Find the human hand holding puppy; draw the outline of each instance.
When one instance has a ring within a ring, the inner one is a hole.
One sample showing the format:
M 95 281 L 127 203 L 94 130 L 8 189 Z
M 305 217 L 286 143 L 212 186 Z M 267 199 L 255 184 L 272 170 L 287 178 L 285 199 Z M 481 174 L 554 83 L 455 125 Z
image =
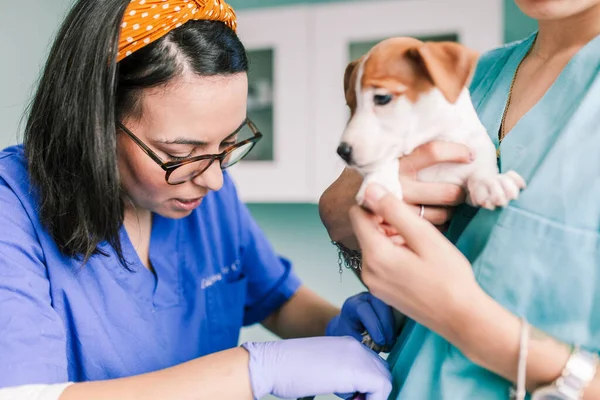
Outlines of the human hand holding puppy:
M 410 154 L 399 160 L 399 179 L 404 191 L 404 200 L 415 214 L 423 213 L 423 217 L 437 227 L 440 231 L 444 231 L 453 214 L 455 207 L 465 202 L 465 190 L 458 185 L 449 183 L 431 182 L 422 182 L 417 179 L 419 171 L 433 166 L 451 163 L 462 164 L 467 164 L 473 161 L 476 156 L 466 145 L 444 141 L 432 141 L 418 147 Z M 321 218 L 332 240 L 352 249 L 357 249 L 358 245 L 348 217 L 348 212 L 352 206 L 356 204 L 355 197 L 364 179 L 355 169 L 347 168 L 329 188 L 324 192 L 319 202 L 319 210 Z M 389 234 L 394 235 L 391 228 Z
M 486 295 L 477 283 L 470 263 L 455 246 L 423 220 L 414 215 L 405 203 L 378 184 L 372 184 L 367 187 L 365 202 L 370 211 L 356 205 L 350 209 L 350 218 L 361 247 L 363 260 L 361 275 L 363 281 L 371 293 L 412 319 L 426 326 L 452 341 L 465 324 L 464 314 L 472 309 L 473 302 Z M 397 245 L 379 230 L 379 218 L 383 219 L 397 230 L 406 240 L 405 245 Z

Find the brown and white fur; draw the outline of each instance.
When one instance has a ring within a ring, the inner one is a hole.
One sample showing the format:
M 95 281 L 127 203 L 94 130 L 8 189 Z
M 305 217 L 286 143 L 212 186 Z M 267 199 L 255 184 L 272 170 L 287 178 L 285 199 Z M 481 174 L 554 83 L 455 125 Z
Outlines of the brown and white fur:
M 413 38 L 400 37 L 383 40 L 364 56 L 348 65 L 344 78 L 345 95 L 351 114 L 338 148 L 338 153 L 349 166 L 359 171 L 365 178 L 357 196 L 357 203 L 362 204 L 366 186 L 372 182 L 380 183 L 402 200 L 402 189 L 399 179 L 399 158 L 409 154 L 420 145 L 435 140 L 461 143 L 469 147 L 475 155 L 475 160 L 470 164 L 444 163 L 421 170 L 416 178 L 421 181 L 454 183 L 466 189 L 468 205 L 492 209 L 505 205 L 517 198 L 526 183 L 515 171 L 499 174 L 495 147 L 474 109 L 467 87 L 476 65 L 479 54 L 460 44 L 451 42 L 423 42 Z

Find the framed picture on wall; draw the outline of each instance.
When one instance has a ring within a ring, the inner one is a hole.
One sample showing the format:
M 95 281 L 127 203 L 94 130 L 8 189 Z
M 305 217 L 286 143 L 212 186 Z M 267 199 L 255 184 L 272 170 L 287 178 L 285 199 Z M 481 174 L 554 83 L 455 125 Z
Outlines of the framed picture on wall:
M 248 116 L 260 129 L 263 137 L 253 150 L 244 160 L 245 162 L 252 161 L 258 161 L 273 162 L 275 158 L 273 153 L 274 149 L 274 106 L 273 99 L 275 82 L 274 81 L 274 69 L 275 53 L 272 48 L 250 50 L 247 52 L 251 68 L 248 75 Z
M 312 87 L 318 88 L 320 94 L 314 97 L 312 104 L 315 121 L 315 159 L 316 163 L 315 184 L 315 200 L 337 178 L 344 167 L 342 160 L 335 153 L 341 134 L 349 115 L 345 102 L 343 90 L 343 76 L 347 64 L 365 54 L 373 45 L 386 38 L 397 36 L 408 36 L 429 41 L 453 41 L 462 43 L 482 53 L 503 44 L 503 0 L 397 0 L 393 1 L 350 2 L 319 5 L 314 16 L 314 69 L 312 73 Z
M 310 62 L 308 29 L 309 23 L 309 10 L 305 6 L 252 10 L 238 13 L 238 33 L 247 50 L 250 64 L 248 98 L 248 116 L 257 126 L 264 136 L 248 156 L 229 170 L 237 186 L 241 199 L 246 202 L 303 202 L 311 200 L 313 172 L 309 162 L 309 146 L 313 144 L 308 134 L 312 129 L 309 109 L 310 99 L 307 70 Z
M 365 54 L 380 41 L 378 40 L 369 40 L 365 41 L 354 41 L 349 43 L 348 50 L 348 60 L 354 60 L 359 58 Z M 442 42 L 444 41 L 459 42 L 458 33 L 450 33 L 452 34 L 438 35 L 433 35 L 429 36 L 427 35 L 416 37 L 414 38 L 424 41 L 435 41 Z

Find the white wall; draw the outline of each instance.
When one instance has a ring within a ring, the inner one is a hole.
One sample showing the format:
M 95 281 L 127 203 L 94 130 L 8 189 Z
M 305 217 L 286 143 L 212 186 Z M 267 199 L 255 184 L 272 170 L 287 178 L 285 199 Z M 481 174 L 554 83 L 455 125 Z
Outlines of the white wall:
M 21 134 L 24 123 L 20 125 L 23 113 L 31 97 L 32 91 L 37 80 L 50 45 L 61 21 L 71 1 L 67 0 L 0 0 L 0 149 L 21 141 Z

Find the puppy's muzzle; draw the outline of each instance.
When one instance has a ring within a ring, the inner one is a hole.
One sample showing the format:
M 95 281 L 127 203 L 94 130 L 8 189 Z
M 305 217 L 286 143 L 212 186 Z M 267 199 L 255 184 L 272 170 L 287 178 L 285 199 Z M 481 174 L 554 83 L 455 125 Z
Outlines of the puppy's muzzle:
M 347 164 L 351 164 L 352 156 L 352 146 L 345 142 L 341 142 L 343 143 L 340 143 L 337 149 L 337 153 Z

